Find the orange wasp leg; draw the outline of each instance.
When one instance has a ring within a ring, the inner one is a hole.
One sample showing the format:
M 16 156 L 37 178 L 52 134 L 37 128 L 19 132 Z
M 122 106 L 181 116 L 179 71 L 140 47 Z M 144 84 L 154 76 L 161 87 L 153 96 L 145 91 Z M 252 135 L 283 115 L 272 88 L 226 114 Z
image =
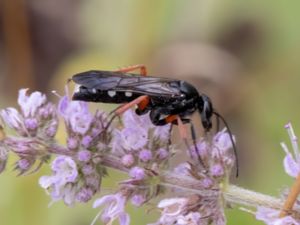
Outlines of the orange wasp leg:
M 139 69 L 140 71 L 140 75 L 143 76 L 147 76 L 147 71 L 146 66 L 142 64 L 137 64 L 139 65 L 135 65 L 122 68 L 114 71 L 115 72 L 121 72 L 125 73 Z
M 120 115 L 135 105 L 138 105 L 142 107 L 146 107 L 149 103 L 149 96 L 145 95 L 143 95 L 124 105 L 123 105 L 115 111 L 116 116 L 117 115 Z
M 144 95 L 137 98 L 132 101 L 121 106 L 111 112 L 113 115 L 111 119 L 109 121 L 106 127 L 106 129 L 108 128 L 114 119 L 118 116 L 119 116 L 126 111 L 135 105 L 146 107 L 150 100 L 149 101 L 149 96 L 145 95 Z
M 186 127 L 180 117 L 176 115 L 170 115 L 165 118 L 165 121 L 168 123 L 174 124 L 172 123 L 177 120 L 178 127 L 180 136 L 183 140 L 191 156 L 193 155 L 192 151 L 188 142 L 188 133 Z M 199 152 L 196 141 L 195 131 L 192 123 L 190 123 L 191 125 L 191 130 L 193 142 L 195 148 L 195 152 L 198 158 L 198 160 L 202 165 L 205 169 L 207 167 L 201 158 L 201 157 L 199 154 Z
M 182 139 L 187 141 L 187 136 L 188 138 L 187 131 L 187 130 L 180 117 L 176 115 L 170 115 L 166 117 L 165 120 L 168 123 L 172 123 L 177 120 L 178 127 L 180 136 Z

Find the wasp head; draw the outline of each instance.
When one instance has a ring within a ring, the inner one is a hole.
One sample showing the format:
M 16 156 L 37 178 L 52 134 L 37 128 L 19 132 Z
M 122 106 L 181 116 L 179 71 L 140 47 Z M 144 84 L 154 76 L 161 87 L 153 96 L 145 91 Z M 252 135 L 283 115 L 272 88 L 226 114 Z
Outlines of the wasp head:
M 201 118 L 202 124 L 205 130 L 208 131 L 212 128 L 212 125 L 211 118 L 213 114 L 213 109 L 211 101 L 208 96 L 202 94 L 200 97 L 199 103 L 198 105 L 198 109 L 201 116 Z

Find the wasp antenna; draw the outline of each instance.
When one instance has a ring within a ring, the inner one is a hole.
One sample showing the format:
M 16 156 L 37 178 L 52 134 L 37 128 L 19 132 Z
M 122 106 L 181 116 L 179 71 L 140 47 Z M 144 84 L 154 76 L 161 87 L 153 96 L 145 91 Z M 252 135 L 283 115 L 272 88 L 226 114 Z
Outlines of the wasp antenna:
M 218 116 L 216 116 L 216 132 L 219 132 L 220 130 L 220 117 Z
M 217 122 L 220 118 L 221 119 L 225 126 L 228 131 L 230 137 L 230 141 L 231 140 L 234 152 L 236 164 L 236 177 L 238 177 L 239 173 L 239 166 L 237 150 L 235 143 L 233 139 L 233 136 L 231 131 L 226 121 L 223 116 L 221 116 L 218 112 L 214 111 L 213 110 L 213 114 L 215 114 L 217 118 Z

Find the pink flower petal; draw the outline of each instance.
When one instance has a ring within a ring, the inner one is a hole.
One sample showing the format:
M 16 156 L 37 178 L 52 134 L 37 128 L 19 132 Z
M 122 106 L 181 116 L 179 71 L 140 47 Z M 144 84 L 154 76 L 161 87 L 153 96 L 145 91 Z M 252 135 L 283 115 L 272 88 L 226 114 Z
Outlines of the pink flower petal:
M 285 170 L 287 174 L 293 177 L 297 177 L 298 173 L 299 175 L 300 170 L 299 165 L 293 158 L 291 154 L 291 153 L 288 152 L 285 157 L 283 162 Z

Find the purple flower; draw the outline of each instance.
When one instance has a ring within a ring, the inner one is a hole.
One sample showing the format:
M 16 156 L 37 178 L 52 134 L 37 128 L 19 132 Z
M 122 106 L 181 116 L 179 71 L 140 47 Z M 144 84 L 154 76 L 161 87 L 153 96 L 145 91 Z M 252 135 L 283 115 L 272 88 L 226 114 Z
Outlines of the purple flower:
M 78 147 L 78 143 L 77 139 L 73 137 L 69 137 L 67 141 L 67 147 L 70 149 L 76 149 Z
M 121 159 L 122 164 L 127 167 L 130 167 L 134 164 L 135 160 L 133 155 L 131 154 L 128 154 L 124 155 Z
M 125 127 L 136 127 L 140 129 L 148 130 L 154 127 L 154 126 L 151 121 L 148 114 L 143 115 L 139 116 L 132 110 L 128 110 L 123 114 L 122 119 L 123 122 Z
M 84 179 L 85 185 L 93 189 L 94 191 L 95 189 L 95 192 L 99 191 L 102 177 L 101 176 L 94 173 L 95 174 L 89 174 L 89 176 L 85 176 Z
M 191 165 L 189 163 L 183 162 L 185 163 L 181 163 L 175 167 L 173 171 L 174 171 L 175 174 L 178 174 L 182 176 L 190 176 Z
M 22 135 L 26 134 L 26 130 L 23 124 L 23 118 L 21 114 L 14 108 L 8 108 L 4 110 L 1 110 L 1 113 L 0 111 L 1 116 L 6 124 L 11 128 L 15 130 L 21 135 Z
M 36 130 L 38 127 L 38 123 L 37 119 L 33 118 L 29 118 L 24 121 L 25 125 L 25 127 L 29 130 Z
M 32 165 L 32 161 L 31 163 L 30 160 L 26 159 L 20 159 L 17 163 L 19 168 L 21 168 L 19 169 L 24 171 L 28 170 Z
M 159 139 L 159 140 L 167 142 L 169 139 L 171 134 L 170 133 L 170 126 L 172 125 L 168 124 L 164 126 L 155 126 L 154 128 L 153 137 Z
M 88 105 L 86 102 L 76 101 L 70 101 L 68 97 L 64 96 L 65 97 L 62 97 L 59 103 L 58 110 L 65 120 L 67 127 L 71 129 L 74 133 L 77 133 L 82 135 L 86 134 L 86 133 L 90 127 L 93 118 L 92 114 L 88 111 Z
M 114 141 L 113 139 L 114 147 L 113 145 L 114 151 L 120 151 L 124 149 L 128 151 L 126 152 L 137 151 L 142 148 L 147 144 L 148 140 L 147 130 L 140 128 L 136 127 L 135 128 L 133 124 L 132 127 L 126 127 L 122 130 L 121 131 L 117 130 L 115 130 L 114 135 Z
M 119 220 L 119 224 L 122 225 L 129 225 L 130 223 L 130 219 L 129 215 L 125 212 L 125 208 L 126 202 L 127 200 L 125 196 L 120 193 L 115 193 L 117 194 L 103 196 L 103 197 L 95 201 L 93 205 L 93 208 L 97 208 L 102 206 L 105 205 L 105 207 L 102 212 L 99 215 L 98 213 L 99 217 L 101 214 L 101 221 L 105 224 L 112 224 L 113 221 L 118 218 Z M 96 222 L 97 216 L 92 223 L 92 225 Z
M 134 179 L 139 180 L 143 180 L 145 177 L 146 176 L 145 171 L 143 168 L 139 167 L 134 167 L 129 171 L 129 175 Z
M 34 117 L 37 111 L 40 107 L 46 103 L 46 96 L 39 92 L 33 92 L 30 96 L 26 95 L 26 93 L 28 89 L 21 89 L 19 92 L 18 103 L 20 106 L 25 117 Z
M 42 141 L 47 142 L 50 140 L 52 140 L 56 133 L 58 125 L 58 121 L 54 105 L 47 102 L 46 96 L 39 92 L 34 92 L 29 95 L 26 94 L 28 89 L 21 89 L 19 92 L 18 102 L 21 109 L 22 113 L 19 113 L 16 109 L 12 108 L 8 108 L 0 111 L 0 114 L 4 121 L 8 126 L 16 131 L 20 136 L 27 137 L 39 137 Z M 47 116 L 45 117 L 45 113 Z
M 282 142 L 281 145 L 286 154 L 286 155 L 283 162 L 285 170 L 287 174 L 293 177 L 297 177 L 300 171 L 300 154 L 299 150 L 298 141 L 297 137 L 296 137 L 292 126 L 291 123 L 284 125 L 288 132 L 292 146 L 293 152 L 293 154 L 291 153 L 285 143 Z
M 203 139 L 201 139 L 197 144 L 198 153 L 200 157 L 204 160 L 207 159 L 207 158 L 209 154 L 210 148 L 210 144 L 208 143 Z M 197 155 L 192 156 L 195 157 L 197 157 Z M 194 149 L 194 146 L 193 147 Z M 196 154 L 196 151 L 195 152 Z
M 139 157 L 141 161 L 146 162 L 150 161 L 152 158 L 152 152 L 149 150 L 143 149 L 145 150 L 143 150 L 139 152 Z
M 268 225 L 299 225 L 300 223 L 300 221 L 296 220 L 291 216 L 287 216 L 280 218 L 279 216 L 281 211 L 277 210 L 264 207 L 262 207 L 262 206 L 257 208 L 256 217 L 257 220 L 260 220 L 264 222 Z
M 210 169 L 211 175 L 215 177 L 219 177 L 225 174 L 223 173 L 225 172 L 223 166 L 219 164 L 215 164 L 217 165 L 213 165 Z
M 77 153 L 78 160 L 83 162 L 87 162 L 91 159 L 92 155 L 92 153 L 90 151 L 86 150 L 82 150 Z
M 212 187 L 214 183 L 212 179 L 207 177 L 201 180 L 201 183 L 204 188 L 208 188 Z
M 93 139 L 91 136 L 87 135 L 83 137 L 81 143 L 83 146 L 84 147 L 86 148 L 89 147 L 89 146 Z
M 86 175 L 91 175 L 94 171 L 95 173 L 95 171 L 92 165 L 88 164 L 84 164 L 81 170 L 82 170 L 83 174 Z
M 39 181 L 40 186 L 45 189 L 50 189 L 51 196 L 55 201 L 57 200 L 64 199 L 66 204 L 70 204 L 74 202 L 75 198 L 75 193 L 76 193 L 74 185 L 76 181 L 78 174 L 76 163 L 69 157 L 63 156 L 59 156 L 52 162 L 52 166 L 53 176 L 42 176 Z M 70 199 L 73 195 L 74 199 Z
M 143 195 L 139 194 L 137 194 L 133 196 L 132 195 L 131 202 L 134 206 L 141 206 L 146 200 L 146 199 Z
M 186 215 L 180 215 L 177 220 L 176 222 L 178 222 L 175 224 L 182 225 L 201 225 L 208 224 L 208 223 L 207 219 L 203 218 L 199 212 L 190 212 Z
M 219 161 L 223 162 L 228 169 L 229 170 L 230 170 L 234 163 L 234 156 L 233 151 L 228 151 L 231 150 L 232 150 L 232 145 L 231 141 L 230 136 L 226 131 L 226 129 L 224 129 L 220 132 L 219 132 L 214 136 L 212 146 L 212 150 L 211 155 L 212 153 L 212 158 L 218 161 Z M 233 140 L 235 140 L 234 138 L 233 136 Z
M 168 159 L 169 153 L 166 149 L 162 148 L 161 148 L 157 150 L 157 154 L 159 159 L 162 160 L 166 159 L 167 157 Z
M 164 199 L 159 202 L 157 207 L 161 209 L 162 209 L 161 217 L 160 217 L 158 222 L 155 224 L 175 224 L 175 223 L 181 215 L 182 215 L 186 212 L 186 208 L 188 204 L 188 199 L 186 198 L 171 198 L 169 199 Z
M 93 196 L 94 192 L 91 188 L 87 188 L 85 187 L 81 189 L 76 195 L 76 200 L 80 202 L 88 202 Z
M 95 147 L 98 152 L 106 150 L 108 144 L 104 141 L 110 140 L 110 129 L 105 129 L 107 122 L 107 117 L 103 112 L 97 111 L 94 115 L 89 112 L 87 102 L 75 101 L 70 101 L 69 96 L 65 96 L 60 99 L 58 107 L 58 112 L 64 119 L 65 124 L 68 136 L 67 143 L 68 148 L 73 151 L 79 151 L 86 150 L 95 152 Z M 99 146 L 102 145 L 102 147 Z

